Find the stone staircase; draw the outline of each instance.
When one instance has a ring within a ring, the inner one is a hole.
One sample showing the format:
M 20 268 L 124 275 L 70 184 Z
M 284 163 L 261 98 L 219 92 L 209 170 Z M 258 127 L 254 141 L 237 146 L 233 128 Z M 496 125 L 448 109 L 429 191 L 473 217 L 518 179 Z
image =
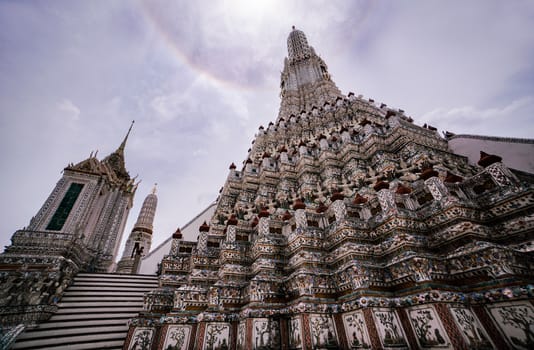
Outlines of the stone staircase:
M 79 273 L 75 278 L 73 283 L 66 291 L 58 306 L 58 311 L 47 321 L 32 329 L 28 329 L 18 337 L 12 349 L 47 349 L 51 350 L 92 349 L 122 349 L 128 330 L 127 321 L 138 314 L 142 310 L 144 293 L 156 288 L 158 284 L 156 276 L 94 273 Z

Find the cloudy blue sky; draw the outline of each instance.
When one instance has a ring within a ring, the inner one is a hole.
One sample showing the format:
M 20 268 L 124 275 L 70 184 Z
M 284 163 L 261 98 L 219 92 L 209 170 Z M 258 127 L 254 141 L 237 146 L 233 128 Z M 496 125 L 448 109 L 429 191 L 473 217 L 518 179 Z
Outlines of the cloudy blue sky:
M 345 94 L 351 91 L 404 110 L 420 124 L 428 123 L 453 132 L 528 138 L 534 137 L 534 1 L 281 1 L 101 1 L 0 1 L 0 123 L 1 195 L 0 246 L 8 245 L 12 232 L 27 225 L 50 193 L 67 163 L 82 161 L 95 149 L 102 158 L 118 147 L 133 118 L 136 122 L 126 149 L 126 164 L 131 175 L 142 179 L 126 229 L 129 233 L 143 200 L 155 181 L 159 184 L 159 202 L 155 223 L 154 244 L 161 242 L 215 199 L 232 163 L 241 164 L 258 127 L 276 119 L 279 103 L 279 79 L 291 24 L 306 32 L 309 42 L 328 64 L 334 81 Z

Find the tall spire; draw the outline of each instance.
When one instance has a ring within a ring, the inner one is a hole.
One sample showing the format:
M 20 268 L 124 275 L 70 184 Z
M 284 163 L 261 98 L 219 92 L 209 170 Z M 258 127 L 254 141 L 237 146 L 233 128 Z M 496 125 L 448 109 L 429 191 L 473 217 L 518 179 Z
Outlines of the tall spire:
M 126 135 L 116 152 L 118 152 L 123 153 L 125 148 L 126 143 L 133 126 L 135 122 L 135 120 L 132 120 L 131 124 Z
M 140 259 L 149 252 L 151 247 L 153 228 L 153 223 L 157 206 L 157 197 L 155 193 L 156 188 L 155 185 L 150 194 L 148 194 L 143 203 L 136 222 L 127 240 L 123 254 L 117 268 L 117 272 L 124 273 L 137 273 L 139 268 Z
M 158 200 L 156 194 L 156 185 L 155 185 L 150 194 L 148 194 L 143 203 L 137 220 L 134 226 L 134 230 L 142 228 L 143 232 L 152 233 L 153 225 L 154 218 Z
M 288 57 L 291 63 L 293 62 L 308 58 L 311 56 L 311 49 L 308 43 L 305 35 L 302 31 L 295 29 L 295 25 L 291 28 L 293 29 L 289 36 L 287 40 L 288 52 Z
M 135 121 L 133 120 L 130 126 L 126 135 L 117 150 L 106 157 L 102 162 L 108 164 L 118 177 L 120 178 L 129 180 L 129 175 L 125 168 L 124 151 L 126 143 Z
M 308 44 L 306 36 L 303 31 L 296 29 L 294 25 L 287 39 L 288 55 L 284 63 L 284 68 L 281 74 L 281 104 L 278 118 L 282 117 L 286 118 L 293 114 L 297 115 L 303 111 L 310 111 L 314 105 L 319 108 L 326 102 L 333 103 L 337 98 L 342 96 L 340 91 L 331 79 L 326 63 L 316 54 L 314 48 Z

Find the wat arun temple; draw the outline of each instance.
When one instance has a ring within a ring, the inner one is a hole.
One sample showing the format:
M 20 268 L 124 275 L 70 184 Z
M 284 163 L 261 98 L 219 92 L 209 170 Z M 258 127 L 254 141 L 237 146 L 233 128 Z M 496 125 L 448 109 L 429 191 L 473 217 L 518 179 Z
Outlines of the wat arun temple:
M 1 347 L 9 349 L 151 349 L 209 350 L 246 349 L 534 349 L 534 155 L 518 156 L 520 148 L 533 150 L 534 140 L 439 133 L 432 125 L 418 125 L 403 111 L 350 92 L 345 96 L 332 80 L 326 63 L 315 51 L 302 31 L 293 28 L 287 40 L 288 54 L 283 63 L 280 84 L 281 101 L 278 116 L 259 130 L 240 166 L 232 163 L 217 201 L 179 229 L 158 247 L 151 247 L 153 219 L 157 212 L 157 188 L 147 195 L 121 257 L 117 256 L 125 224 L 138 185 L 125 168 L 125 151 L 128 135 L 114 152 L 101 160 L 94 155 L 76 164 L 69 164 L 42 208 L 25 227 L 12 235 L 11 244 L 0 257 L 0 297 Z M 185 236 L 199 237 L 194 241 L 186 241 Z

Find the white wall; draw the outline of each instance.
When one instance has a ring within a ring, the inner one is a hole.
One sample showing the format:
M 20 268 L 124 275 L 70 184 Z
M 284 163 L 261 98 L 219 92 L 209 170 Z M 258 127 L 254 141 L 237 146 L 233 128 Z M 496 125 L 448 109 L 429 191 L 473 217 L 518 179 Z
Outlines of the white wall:
M 144 274 L 155 275 L 157 270 L 157 266 L 161 261 L 165 255 L 169 254 L 173 237 L 171 236 L 158 246 L 142 259 L 139 271 L 140 274 Z M 198 230 L 201 224 L 205 221 L 209 223 L 215 211 L 216 203 L 213 203 L 205 209 L 189 222 L 181 228 L 181 232 L 183 235 L 183 239 L 187 241 L 196 241 L 199 232 Z
M 502 157 L 504 163 L 507 167 L 531 173 L 534 173 L 534 140 L 528 139 L 505 138 L 467 135 L 457 135 L 448 141 L 450 150 L 455 153 L 462 155 L 467 156 L 471 164 L 476 164 L 480 158 L 480 150 L 490 154 L 494 154 Z

